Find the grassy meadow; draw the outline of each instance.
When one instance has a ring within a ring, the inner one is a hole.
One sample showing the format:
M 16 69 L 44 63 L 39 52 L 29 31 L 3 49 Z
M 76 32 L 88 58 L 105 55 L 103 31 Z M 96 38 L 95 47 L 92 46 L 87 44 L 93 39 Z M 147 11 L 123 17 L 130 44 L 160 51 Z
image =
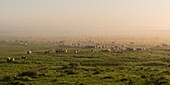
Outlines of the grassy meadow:
M 64 46 L 47 42 L 38 42 L 34 43 L 34 41 L 28 41 L 26 45 L 18 44 L 18 42 L 27 42 L 25 41 L 18 41 L 14 40 L 12 41 L 8 40 L 8 41 L 1 40 L 0 43 L 0 85 L 170 85 L 170 56 L 169 47 L 163 48 L 156 46 L 159 48 L 153 47 L 149 47 L 154 49 L 150 51 L 138 52 L 127 52 L 123 53 L 111 52 L 106 53 L 100 51 L 100 48 L 96 48 L 94 52 L 91 52 L 89 48 L 83 48 Z M 66 53 L 54 53 L 57 48 L 67 49 L 69 51 Z M 11 62 L 7 62 L 6 59 L 8 57 L 15 58 L 15 61 Z M 52 50 L 52 53 L 48 54 L 43 53 L 46 50 Z M 80 52 L 75 53 L 71 51 L 79 48 Z M 27 54 L 28 49 L 32 51 L 31 55 Z M 22 59 L 21 56 L 27 56 L 27 59 Z M 130 45 L 134 47 L 139 45 Z

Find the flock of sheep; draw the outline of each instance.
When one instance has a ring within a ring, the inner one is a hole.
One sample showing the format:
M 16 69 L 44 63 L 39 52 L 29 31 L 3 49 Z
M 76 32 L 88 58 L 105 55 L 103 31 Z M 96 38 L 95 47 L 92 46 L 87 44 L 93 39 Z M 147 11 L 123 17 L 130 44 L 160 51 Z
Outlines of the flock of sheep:
M 14 62 L 15 60 L 15 58 L 7 57 L 6 60 L 8 62 Z M 21 59 L 27 59 L 29 57 L 27 56 L 22 56 Z M 31 55 L 32 53 L 32 51 L 27 51 L 27 54 Z
M 99 48 L 95 46 L 87 46 L 85 47 L 84 48 L 90 50 L 87 52 L 102 52 L 107 53 L 111 52 L 118 53 L 133 52 L 151 52 L 151 49 L 150 48 L 138 47 L 134 48 L 122 46 L 116 46 L 108 48 L 108 47 L 103 48 L 105 47 L 101 48 L 99 46 Z M 80 50 L 84 47 L 75 47 L 77 48 L 74 50 L 61 49 L 57 49 L 56 48 L 55 53 L 65 53 L 69 52 L 78 53 L 81 51 L 82 51 L 84 50 Z M 50 54 L 54 51 L 52 50 L 47 50 L 43 52 L 46 54 Z M 30 54 L 32 53 L 28 51 L 27 55 L 28 54 Z
M 138 45 L 134 43 L 136 42 L 130 42 L 129 44 L 125 44 L 130 46 L 124 46 L 124 44 L 113 42 L 109 43 L 101 42 L 102 43 L 90 41 L 84 42 L 86 41 L 81 42 L 83 41 L 77 42 L 71 42 L 70 40 L 69 44 L 67 41 L 61 41 L 55 42 L 57 41 L 50 41 L 52 42 L 48 42 L 48 44 L 56 46 L 59 46 L 57 47 L 62 49 L 48 50 L 44 50 L 46 51 L 40 53 L 44 54 L 59 53 L 69 53 L 67 52 L 71 53 L 71 52 L 76 54 L 84 51 L 86 51 L 82 49 L 85 49 L 89 51 L 87 52 L 95 52 L 112 53 L 118 53 L 135 52 L 151 52 L 156 49 L 160 49 L 160 50 L 168 48 L 169 51 L 170 45 L 166 44 L 156 45 L 158 46 L 151 46 L 153 47 L 147 46 L 151 48 L 147 48 L 144 46 L 135 47 L 135 45 Z M 28 42 L 30 41 L 16 40 L 18 41 L 13 41 L 14 44 L 14 42 L 17 43 L 21 43 L 21 44 L 25 43 L 24 45 L 27 45 L 31 43 L 32 43 L 32 41 Z M 18 60 L 13 58 L 7 57 L 6 60 L 8 62 L 12 62 L 16 60 Z M 27 56 L 23 56 L 19 59 L 26 59 L 29 57 Z M 34 52 L 31 51 L 27 51 L 27 54 L 30 55 Z M 73 50 L 69 50 L 65 48 L 73 48 Z M 3 43 L 7 43 L 10 41 L 3 41 Z M 36 42 L 36 44 L 40 42 L 43 42 L 41 41 L 38 42 L 34 41 L 35 44 Z M 27 44 L 26 42 L 27 42 L 29 43 Z
M 14 62 L 15 60 L 15 58 L 7 57 L 6 60 L 8 62 Z M 22 56 L 21 59 L 27 59 L 29 57 L 25 56 Z
M 84 48 L 89 50 L 89 52 L 98 52 L 109 53 L 113 52 L 115 53 L 119 53 L 134 52 L 147 52 L 145 51 L 150 52 L 151 50 L 152 49 L 141 47 L 136 47 L 136 48 L 121 46 L 114 46 L 110 47 L 106 45 L 101 46 L 97 45 L 92 46 L 94 45 L 87 45 L 83 47 L 78 46 L 80 45 L 75 45 L 75 47 L 72 47 L 77 49 L 73 50 L 61 49 L 57 49 L 56 48 L 55 53 L 63 53 L 72 52 L 76 54 L 81 52 L 79 51 L 84 51 L 80 49 Z M 6 57 L 7 62 L 12 62 L 16 60 L 13 58 L 8 57 L 7 59 Z M 43 54 L 49 54 L 53 53 L 53 50 L 47 50 L 43 52 L 45 53 Z M 27 54 L 30 55 L 32 54 L 32 51 L 27 51 Z M 21 59 L 26 59 L 29 57 L 25 56 L 22 56 Z

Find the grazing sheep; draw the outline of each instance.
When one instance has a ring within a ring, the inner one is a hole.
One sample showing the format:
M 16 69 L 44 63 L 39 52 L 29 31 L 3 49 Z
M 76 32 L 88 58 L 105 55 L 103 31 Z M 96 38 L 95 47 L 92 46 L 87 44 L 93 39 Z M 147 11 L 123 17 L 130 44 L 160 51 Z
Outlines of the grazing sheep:
M 102 45 L 102 48 L 106 48 L 106 45 Z
M 134 48 L 128 48 L 130 47 L 126 48 L 126 51 L 135 52 L 137 50 Z
M 52 50 L 48 50 L 43 53 L 47 54 L 51 54 L 52 52 Z
M 143 51 L 147 48 L 136 48 L 136 51 L 141 52 L 145 52 Z
M 101 47 L 99 43 L 96 43 L 95 47 L 98 48 L 100 48 Z
M 67 53 L 69 51 L 67 50 L 63 50 L 63 52 Z
M 75 44 L 72 46 L 76 47 L 80 47 L 80 46 L 79 42 L 78 44 Z
M 102 49 L 102 52 L 111 52 L 111 49 Z
M 74 53 L 78 53 L 77 49 L 76 51 L 75 49 Z
M 29 57 L 25 56 L 22 56 L 21 59 L 27 59 Z
M 91 52 L 95 52 L 95 50 L 93 49 L 91 49 Z
M 78 50 L 74 50 L 74 53 L 78 53 L 80 51 Z
M 96 48 L 96 46 L 91 45 L 88 45 L 84 46 L 84 48 Z
M 57 48 L 56 53 L 67 53 L 68 51 L 69 50 L 58 49 Z
M 149 52 L 151 52 L 151 49 L 149 48 L 145 49 Z
M 111 47 L 111 50 L 114 52 L 116 52 L 118 49 L 119 48 Z
M 7 57 L 6 61 L 7 59 L 7 62 L 12 62 L 16 60 L 13 58 Z
M 62 53 L 62 49 L 56 49 L 56 53 Z
M 146 51 L 151 52 L 151 49 L 147 48 L 136 48 L 136 51 L 141 52 L 142 52 Z
M 27 54 L 31 55 L 32 53 L 32 51 L 27 51 Z
M 125 53 L 126 52 L 126 48 L 122 48 L 118 50 L 117 53 Z
M 11 58 L 9 57 L 6 58 L 7 62 L 10 62 Z
M 13 58 L 11 58 L 11 62 L 15 61 L 15 59 Z

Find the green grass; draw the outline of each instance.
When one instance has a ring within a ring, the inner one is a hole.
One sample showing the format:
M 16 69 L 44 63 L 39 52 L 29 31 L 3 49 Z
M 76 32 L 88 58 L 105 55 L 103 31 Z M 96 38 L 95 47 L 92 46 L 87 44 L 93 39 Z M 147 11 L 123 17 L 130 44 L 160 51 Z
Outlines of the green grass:
M 33 45 L 23 46 L 15 44 L 1 44 L 0 47 L 1 51 L 0 52 L 0 85 L 15 85 L 13 84 L 20 85 L 30 85 L 28 84 L 37 85 L 55 85 L 59 84 L 80 85 L 126 85 L 130 84 L 133 85 L 159 85 L 163 84 L 168 85 L 170 84 L 170 70 L 169 66 L 170 58 L 168 51 L 156 50 L 152 52 L 129 52 L 121 54 L 119 53 L 107 53 L 95 52 L 93 53 L 89 51 L 91 49 L 81 49 L 80 53 L 76 54 L 70 51 L 67 53 L 55 54 L 57 53 L 47 54 L 45 55 L 43 52 L 48 49 L 56 49 L 56 46 L 48 45 Z M 4 59 L 8 57 L 12 57 L 17 59 L 13 62 L 9 63 Z M 33 51 L 33 55 L 28 55 L 25 53 L 29 50 Z M 21 59 L 21 56 L 28 56 L 28 59 Z M 65 48 L 70 50 L 77 49 L 75 48 Z

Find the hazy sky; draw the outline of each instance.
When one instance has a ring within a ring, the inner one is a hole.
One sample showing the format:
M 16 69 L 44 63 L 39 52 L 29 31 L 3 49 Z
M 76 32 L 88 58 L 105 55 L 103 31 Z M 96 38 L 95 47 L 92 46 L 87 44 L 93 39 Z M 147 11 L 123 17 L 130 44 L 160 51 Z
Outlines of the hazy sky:
M 0 31 L 31 31 L 44 32 L 49 31 L 59 33 L 98 33 L 111 33 L 117 31 L 139 31 L 144 29 L 147 30 L 155 30 L 153 29 L 160 30 L 166 30 L 170 29 L 170 0 L 0 0 Z

